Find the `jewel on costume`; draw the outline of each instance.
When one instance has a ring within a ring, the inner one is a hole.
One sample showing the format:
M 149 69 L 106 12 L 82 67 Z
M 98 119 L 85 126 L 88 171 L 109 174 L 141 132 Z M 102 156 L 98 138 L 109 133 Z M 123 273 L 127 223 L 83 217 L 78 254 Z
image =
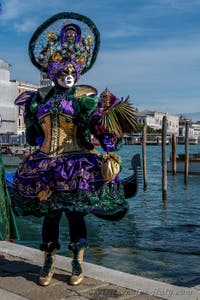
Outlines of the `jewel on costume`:
M 102 105 L 103 109 L 107 109 L 111 107 L 115 102 L 117 98 L 116 97 L 114 94 L 112 94 L 107 88 L 100 94 L 100 98 L 102 102 Z

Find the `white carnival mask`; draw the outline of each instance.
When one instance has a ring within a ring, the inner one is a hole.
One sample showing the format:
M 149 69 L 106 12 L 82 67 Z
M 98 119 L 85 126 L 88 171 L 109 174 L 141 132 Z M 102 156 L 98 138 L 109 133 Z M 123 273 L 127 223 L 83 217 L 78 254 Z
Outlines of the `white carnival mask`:
M 73 87 L 73 86 L 75 82 L 75 80 L 73 76 L 71 75 L 66 75 L 68 74 L 63 75 L 63 74 L 57 78 L 57 81 L 60 86 L 65 88 L 69 88 Z

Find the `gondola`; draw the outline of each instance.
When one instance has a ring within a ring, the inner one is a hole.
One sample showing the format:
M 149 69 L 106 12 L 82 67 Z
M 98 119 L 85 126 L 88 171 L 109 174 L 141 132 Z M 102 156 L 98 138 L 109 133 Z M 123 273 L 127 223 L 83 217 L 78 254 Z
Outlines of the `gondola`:
M 138 171 L 140 167 L 141 169 L 141 163 L 140 156 L 141 155 L 137 154 L 133 156 L 131 162 L 133 173 L 128 177 L 121 180 L 121 182 L 124 188 L 124 192 L 125 196 L 126 199 L 131 198 L 135 196 L 138 190 Z

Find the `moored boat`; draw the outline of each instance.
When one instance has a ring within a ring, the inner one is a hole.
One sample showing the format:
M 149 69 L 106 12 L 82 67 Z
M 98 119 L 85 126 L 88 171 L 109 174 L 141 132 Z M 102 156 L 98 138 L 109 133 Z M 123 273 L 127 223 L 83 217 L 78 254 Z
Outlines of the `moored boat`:
M 200 153 L 193 153 L 189 154 L 189 164 L 188 173 L 191 174 L 199 174 L 200 176 Z M 185 154 L 179 154 L 177 158 L 176 159 L 176 172 L 179 173 L 184 173 L 185 171 Z M 172 172 L 172 163 L 171 158 L 167 163 L 167 170 L 168 172 Z
M 26 156 L 30 154 L 30 152 L 31 152 L 29 148 L 17 148 L 15 149 L 8 145 L 3 145 L 5 146 L 1 146 L 1 154 L 3 165 L 6 167 L 18 167 L 21 162 L 23 161 Z

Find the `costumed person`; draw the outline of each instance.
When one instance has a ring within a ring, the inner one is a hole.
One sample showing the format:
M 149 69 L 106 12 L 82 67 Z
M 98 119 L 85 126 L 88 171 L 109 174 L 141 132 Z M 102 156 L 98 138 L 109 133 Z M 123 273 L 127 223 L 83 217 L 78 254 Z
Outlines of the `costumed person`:
M 113 220 L 121 219 L 126 213 L 128 209 L 128 203 L 125 199 L 123 186 L 120 182 L 118 174 L 120 170 L 120 158 L 110 151 L 116 151 L 121 145 L 124 132 L 133 132 L 135 126 L 134 109 L 127 99 L 118 99 L 107 89 L 97 98 L 97 89 L 87 85 L 75 85 L 79 78 L 91 68 L 95 61 L 99 49 L 100 41 L 99 33 L 95 25 L 89 18 L 75 13 L 63 12 L 52 17 L 43 23 L 34 33 L 29 43 L 29 53 L 32 63 L 41 71 L 46 73 L 48 78 L 55 84 L 45 88 L 41 88 L 36 92 L 24 92 L 15 101 L 16 105 L 23 105 L 27 140 L 30 145 L 38 145 L 38 149 L 33 153 L 19 166 L 14 179 L 14 187 L 13 208 L 16 215 L 25 215 L 44 216 L 44 221 L 42 229 L 42 243 L 40 248 L 44 251 L 45 257 L 39 280 L 41 285 L 45 286 L 50 284 L 55 268 L 55 259 L 56 251 L 59 247 L 59 223 L 62 213 L 66 215 L 69 225 L 70 242 L 69 247 L 73 254 L 71 284 L 76 285 L 81 283 L 84 278 L 82 264 L 84 251 L 87 244 L 87 230 L 84 218 L 86 214 L 91 213 L 101 218 Z M 95 151 L 91 139 L 91 135 L 98 139 L 103 149 L 107 153 L 103 155 Z

